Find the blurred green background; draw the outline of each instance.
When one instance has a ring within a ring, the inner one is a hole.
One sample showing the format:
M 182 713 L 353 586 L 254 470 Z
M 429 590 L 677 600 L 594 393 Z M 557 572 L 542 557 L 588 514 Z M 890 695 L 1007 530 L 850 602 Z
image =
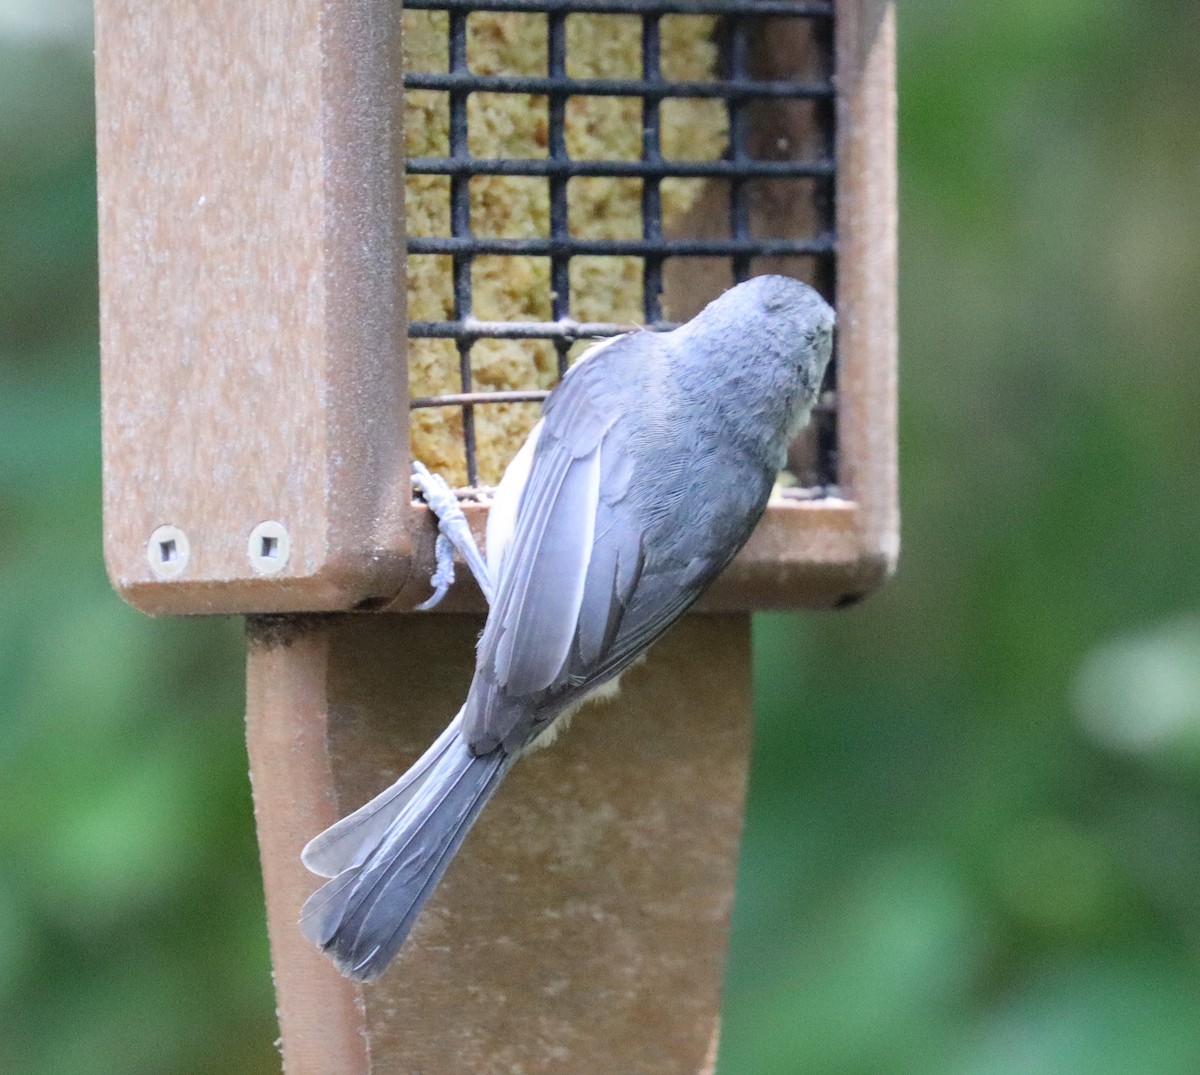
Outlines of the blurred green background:
M 721 1057 L 725 1075 L 1192 1075 L 1200 1071 L 1200 130 L 1200 6 L 1192 0 L 1023 0 L 995 5 L 906 0 L 901 15 L 903 560 L 887 592 L 850 612 L 757 619 L 759 723 Z M 106 1072 L 174 1074 L 277 1071 L 276 1035 L 241 724 L 242 648 L 237 621 L 148 621 L 109 591 L 101 561 L 94 178 L 89 19 L 86 3 L 0 1 L 0 1071 L 37 1075 Z

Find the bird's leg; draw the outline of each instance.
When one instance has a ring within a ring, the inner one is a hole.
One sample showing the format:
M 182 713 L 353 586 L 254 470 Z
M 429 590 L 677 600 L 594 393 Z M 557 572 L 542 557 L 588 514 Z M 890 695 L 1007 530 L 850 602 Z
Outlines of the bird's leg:
M 492 602 L 493 586 L 488 566 L 476 543 L 456 497 L 444 479 L 432 473 L 420 461 L 413 461 L 413 483 L 438 521 L 439 533 L 435 548 L 437 567 L 430 581 L 436 590 L 429 599 L 417 607 L 418 611 L 431 609 L 441 601 L 454 579 L 453 550 L 457 549 L 468 565 L 488 604 Z

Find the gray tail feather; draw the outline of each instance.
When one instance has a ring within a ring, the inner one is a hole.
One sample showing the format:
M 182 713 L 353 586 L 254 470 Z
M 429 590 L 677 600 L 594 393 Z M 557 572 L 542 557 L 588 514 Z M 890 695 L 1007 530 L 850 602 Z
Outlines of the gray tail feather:
M 310 871 L 324 877 L 334 878 L 352 866 L 362 865 L 370 853 L 381 844 L 398 815 L 418 793 L 426 778 L 456 739 L 461 738 L 462 709 L 439 737 L 409 769 L 393 784 L 357 810 L 340 820 L 310 840 L 301 853 L 302 862 Z
M 405 794 L 395 794 L 395 786 L 363 808 L 372 821 L 366 828 L 377 841 L 370 847 L 363 845 L 361 830 L 354 840 L 347 866 L 308 899 L 301 912 L 301 927 L 306 936 L 329 954 L 345 976 L 368 982 L 379 976 L 395 956 L 476 817 L 498 787 L 512 760 L 501 749 L 480 757 L 472 756 L 460 734 L 441 737 L 417 764 L 424 767 L 418 782 L 402 776 Z

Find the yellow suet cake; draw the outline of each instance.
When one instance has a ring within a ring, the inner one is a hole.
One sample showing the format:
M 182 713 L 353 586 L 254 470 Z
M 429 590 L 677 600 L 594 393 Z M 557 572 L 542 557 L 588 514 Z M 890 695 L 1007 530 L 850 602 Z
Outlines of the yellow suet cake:
M 544 96 L 472 92 L 468 99 L 468 146 L 475 157 L 546 158 L 549 141 L 548 103 Z M 543 13 L 473 12 L 467 20 L 467 63 L 473 74 L 546 75 L 548 27 Z M 472 266 L 473 316 L 483 320 L 550 320 L 550 259 L 530 256 L 479 256 Z M 476 237 L 533 238 L 549 235 L 549 186 L 546 178 L 479 175 L 470 181 L 471 230 Z M 574 78 L 641 78 L 641 21 L 637 16 L 574 14 L 566 18 L 567 76 Z M 572 159 L 637 160 L 641 156 L 642 99 L 580 96 L 567 99 L 564 137 Z M 636 257 L 580 256 L 570 262 L 570 315 L 578 320 L 638 323 L 642 317 L 642 262 Z M 567 183 L 570 234 L 580 238 L 633 239 L 641 238 L 641 179 L 580 177 Z M 478 391 L 549 388 L 557 381 L 556 351 L 549 341 L 482 340 L 471 351 L 473 388 Z M 667 159 L 712 160 L 720 158 L 728 143 L 728 120 L 721 100 L 679 97 L 662 103 L 660 149 Z M 661 73 L 668 80 L 705 80 L 717 77 L 716 17 L 677 15 L 661 18 Z M 475 407 L 479 480 L 493 486 L 537 419 L 538 404 L 498 404 Z M 412 455 L 456 485 L 466 484 L 461 411 L 453 406 L 414 410 L 411 422 Z M 409 320 L 447 320 L 453 317 L 451 258 L 443 255 L 413 255 L 409 260 L 407 284 Z M 406 151 L 411 157 L 449 154 L 449 105 L 446 93 L 413 89 L 405 97 Z M 419 340 L 408 343 L 410 394 L 417 397 L 461 391 L 458 351 L 451 340 Z M 448 15 L 444 12 L 405 10 L 404 58 L 407 71 L 448 71 Z M 412 175 L 406 179 L 406 228 L 413 237 L 450 235 L 449 178 Z M 669 234 L 701 196 L 705 180 L 675 178 L 661 181 L 663 229 Z

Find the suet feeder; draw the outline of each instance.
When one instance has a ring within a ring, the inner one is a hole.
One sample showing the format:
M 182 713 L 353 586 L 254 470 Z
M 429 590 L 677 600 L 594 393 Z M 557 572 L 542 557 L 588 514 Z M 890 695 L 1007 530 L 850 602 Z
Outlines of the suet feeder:
M 96 0 L 106 562 L 116 589 L 150 614 L 249 614 L 248 733 L 287 1071 L 696 1072 L 711 1060 L 748 746 L 748 611 L 852 603 L 885 579 L 896 559 L 894 6 L 885 0 L 316 0 L 143 4 Z M 451 480 L 481 538 L 489 490 L 537 417 L 538 402 L 588 343 L 639 324 L 662 329 L 688 318 L 733 282 L 764 272 L 793 274 L 818 287 L 838 308 L 837 351 L 827 390 L 757 533 L 700 606 L 628 679 L 620 701 L 580 721 L 554 750 L 523 762 L 471 837 L 393 971 L 369 988 L 345 983 L 295 928 L 298 906 L 316 885 L 297 858 L 304 840 L 395 778 L 459 707 L 483 602 L 464 571 L 440 615 L 401 615 L 428 596 L 435 530 L 408 479 L 414 456 Z

